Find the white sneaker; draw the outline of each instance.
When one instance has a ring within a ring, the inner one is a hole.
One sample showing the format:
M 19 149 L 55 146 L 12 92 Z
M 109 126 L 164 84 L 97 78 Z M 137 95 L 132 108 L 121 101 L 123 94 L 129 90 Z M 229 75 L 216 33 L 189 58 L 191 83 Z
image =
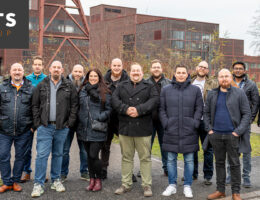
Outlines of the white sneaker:
M 64 192 L 65 190 L 65 188 L 59 179 L 57 180 L 56 180 L 52 183 L 51 188 L 52 189 L 57 191 L 58 192 Z
M 171 186 L 170 184 L 162 194 L 164 196 L 169 196 L 176 193 L 177 192 L 176 185 L 175 184 L 171 184 Z
M 192 190 L 190 186 L 188 185 L 184 185 L 184 191 L 183 192 L 186 198 L 193 198 Z
M 43 188 L 40 184 L 36 183 L 35 182 L 33 189 L 32 194 L 31 192 L 31 197 L 39 197 L 44 193 L 44 189 Z

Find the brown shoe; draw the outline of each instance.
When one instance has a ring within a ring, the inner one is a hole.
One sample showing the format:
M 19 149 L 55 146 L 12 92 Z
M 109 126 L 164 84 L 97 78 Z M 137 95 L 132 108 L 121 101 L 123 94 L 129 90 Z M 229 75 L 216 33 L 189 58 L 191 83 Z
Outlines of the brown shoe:
M 131 190 L 131 188 L 127 188 L 123 185 L 122 185 L 117 189 L 116 190 L 114 193 L 118 195 L 120 195 L 127 192 Z
M 13 186 L 13 191 L 20 192 L 22 191 L 22 187 L 17 183 L 14 183 Z
M 24 182 L 30 181 L 30 174 L 29 174 L 25 172 L 23 172 L 21 179 L 20 183 L 21 182 L 22 183 L 26 183 Z
M 242 200 L 240 196 L 240 194 L 232 194 L 232 200 Z
M 153 194 L 150 186 L 146 186 L 142 189 L 144 189 L 144 197 L 151 197 Z
M 49 182 L 48 181 L 48 177 L 45 178 L 45 183 Z
M 0 193 L 2 193 L 6 191 L 14 189 L 13 188 L 13 186 L 10 186 L 4 185 L 0 187 Z
M 224 198 L 226 196 L 225 193 L 224 193 L 217 191 L 213 193 L 209 195 L 208 195 L 207 199 L 210 200 L 219 199 L 220 198 Z

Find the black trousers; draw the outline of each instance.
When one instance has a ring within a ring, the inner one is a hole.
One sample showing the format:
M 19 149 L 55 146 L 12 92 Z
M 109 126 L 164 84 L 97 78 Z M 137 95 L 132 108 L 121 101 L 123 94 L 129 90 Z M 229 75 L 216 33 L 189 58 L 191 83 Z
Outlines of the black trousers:
M 88 156 L 88 166 L 90 178 L 101 178 L 102 165 L 102 161 L 99 158 L 99 152 L 100 152 L 103 145 L 103 142 L 84 142 L 84 146 Z
M 235 137 L 234 135 L 230 134 L 220 134 L 214 133 L 210 135 L 209 134 L 209 139 L 211 144 L 212 144 L 215 157 L 216 173 L 217 190 L 224 193 L 225 192 L 226 170 L 226 165 L 225 167 L 226 161 L 226 155 L 228 156 L 228 160 L 230 164 L 231 180 L 231 184 L 232 194 L 236 193 L 240 193 L 241 177 L 240 165 L 239 154 L 239 137 Z

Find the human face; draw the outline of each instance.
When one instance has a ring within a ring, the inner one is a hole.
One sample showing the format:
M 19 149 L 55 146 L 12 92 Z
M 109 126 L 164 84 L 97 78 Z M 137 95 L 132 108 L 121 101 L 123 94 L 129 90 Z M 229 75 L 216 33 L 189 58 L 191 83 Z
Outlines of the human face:
M 175 75 L 176 81 L 179 82 L 185 82 L 188 76 L 188 74 L 186 68 L 180 67 L 179 66 L 176 70 Z
M 132 82 L 137 83 L 141 81 L 143 77 L 143 73 L 142 69 L 140 65 L 132 65 L 131 68 L 130 74 L 130 78 Z
M 150 69 L 150 71 L 153 77 L 157 79 L 158 77 L 159 79 L 162 75 L 162 67 L 160 63 L 158 61 L 157 63 L 153 63 Z
M 197 67 L 196 66 L 196 71 L 198 76 L 203 78 L 204 77 L 207 75 L 208 75 L 209 71 L 207 62 L 203 61 L 202 62 L 201 61 Z
M 112 74 L 114 77 L 118 77 L 121 76 L 123 68 L 122 61 L 119 59 L 115 59 L 113 60 L 112 61 L 111 66 L 111 70 Z
M 218 80 L 220 87 L 223 87 L 221 88 L 226 89 L 230 87 L 232 80 L 232 76 L 229 70 L 225 69 L 223 69 L 219 72 L 218 76 Z
M 72 74 L 73 79 L 77 81 L 77 80 L 81 80 L 84 74 L 83 66 L 79 65 L 76 65 L 73 67 Z
M 50 73 L 52 78 L 57 81 L 61 78 L 61 74 L 62 74 L 64 69 L 63 68 L 61 62 L 57 61 L 54 61 L 49 69 Z
M 24 74 L 24 70 L 22 65 L 18 63 L 16 63 L 12 65 L 10 70 L 10 74 L 11 78 L 14 83 L 21 83 L 23 79 Z
M 43 68 L 43 64 L 42 60 L 38 59 L 37 59 L 35 60 L 34 60 L 32 65 L 33 71 L 35 75 L 40 75 L 42 72 Z
M 242 78 L 245 74 L 246 72 L 242 64 L 237 64 L 235 65 L 234 65 L 233 69 L 233 73 L 236 78 Z
M 89 75 L 89 83 L 92 85 L 94 85 L 98 83 L 99 81 L 99 77 L 97 73 L 95 71 L 91 71 Z

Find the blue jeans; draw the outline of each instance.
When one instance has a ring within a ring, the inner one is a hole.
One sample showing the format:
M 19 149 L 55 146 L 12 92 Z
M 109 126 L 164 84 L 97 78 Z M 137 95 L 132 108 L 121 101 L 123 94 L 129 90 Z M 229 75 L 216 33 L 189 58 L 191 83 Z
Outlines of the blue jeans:
M 194 168 L 194 153 L 185 153 L 183 154 L 184 160 L 184 185 L 188 185 L 191 186 L 192 184 L 192 176 Z M 168 178 L 169 184 L 177 184 L 177 161 L 178 153 L 170 152 L 168 152 L 168 160 L 167 164 L 168 172 Z
M 161 152 L 162 162 L 163 166 L 162 167 L 164 171 L 167 171 L 167 156 L 168 158 L 167 152 L 163 151 L 162 150 L 162 146 L 163 140 L 164 130 L 160 122 L 161 121 L 155 121 L 157 122 L 153 122 L 153 129 L 151 145 L 153 146 L 154 139 L 156 135 L 156 131 L 157 132 L 158 138 L 159 143 Z
M 69 130 L 68 128 L 61 129 L 59 130 L 55 129 L 55 125 L 50 124 L 46 127 L 44 126 L 40 126 L 37 130 L 37 146 L 36 144 L 37 153 L 35 167 L 35 178 L 34 182 L 37 183 L 41 184 L 43 187 L 46 176 L 47 165 L 48 159 L 50 152 L 52 152 L 51 167 L 51 177 L 52 181 L 59 179 L 61 170 L 64 144 L 68 134 Z
M 30 174 L 32 172 L 31 165 L 31 160 L 32 156 L 31 155 L 32 151 L 32 147 L 33 141 L 34 133 L 31 133 L 30 138 L 28 142 L 27 148 L 25 153 L 24 160 L 24 164 L 23 171 L 27 173 L 28 174 Z
M 24 158 L 25 152 L 27 148 L 29 141 L 31 133 L 32 134 L 31 130 L 26 132 L 18 136 L 10 136 L 2 134 L 0 134 L 0 169 L 2 177 L 4 184 L 9 186 L 13 185 L 14 182 L 19 184 L 23 169 Z M 13 167 L 13 177 L 11 177 L 11 167 L 10 163 L 11 153 L 11 147 L 14 142 L 15 152 L 15 159 Z
M 67 176 L 69 172 L 69 165 L 70 157 L 69 152 L 70 154 L 70 149 L 74 136 L 75 131 L 72 129 L 70 129 L 65 142 L 63 152 L 62 167 L 61 171 L 61 175 L 63 175 Z M 81 174 L 86 173 L 88 173 L 87 154 L 85 150 L 83 142 L 79 140 L 77 140 L 80 152 L 80 172 Z

